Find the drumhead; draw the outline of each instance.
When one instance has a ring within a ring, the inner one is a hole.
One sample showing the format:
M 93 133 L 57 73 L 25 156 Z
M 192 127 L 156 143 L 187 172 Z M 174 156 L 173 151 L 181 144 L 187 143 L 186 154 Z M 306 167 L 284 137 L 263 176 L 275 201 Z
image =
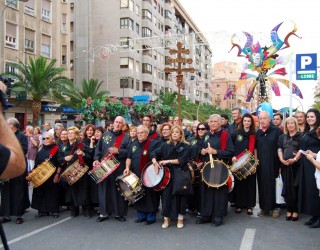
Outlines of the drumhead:
M 237 160 L 231 167 L 231 170 L 235 170 L 242 166 L 248 159 L 250 156 L 251 155 L 247 152 L 238 159 Z
M 163 167 L 159 169 L 159 173 L 157 174 L 155 173 L 154 168 L 154 164 L 150 163 L 152 164 L 147 164 L 142 171 L 141 176 L 142 181 L 143 185 L 147 187 L 152 188 L 158 185 L 162 180 L 164 176 L 164 169 Z
M 206 163 L 202 170 L 202 174 L 203 180 L 206 184 L 212 187 L 216 187 L 217 188 L 223 186 L 227 182 L 229 175 L 229 171 L 225 163 L 221 161 L 217 160 L 213 160 L 213 168 L 211 168 L 211 164 L 210 161 Z

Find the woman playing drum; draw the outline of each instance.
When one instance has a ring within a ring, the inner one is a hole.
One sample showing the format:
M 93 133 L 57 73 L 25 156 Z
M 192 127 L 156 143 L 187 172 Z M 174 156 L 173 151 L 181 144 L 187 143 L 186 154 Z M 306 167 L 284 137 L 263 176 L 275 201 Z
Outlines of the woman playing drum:
M 254 174 L 249 175 L 245 179 L 239 180 L 235 177 L 235 185 L 233 193 L 236 208 L 235 213 L 241 213 L 241 208 L 246 208 L 248 216 L 253 214 L 252 208 L 256 205 L 256 175 L 254 170 Z M 235 157 L 231 159 L 234 164 L 237 160 L 237 156 L 246 150 L 247 150 L 253 154 L 254 153 L 255 137 L 255 124 L 252 115 L 248 114 L 244 114 L 238 129 L 237 129 L 233 135 Z
M 183 220 L 183 216 L 186 211 L 186 204 L 187 196 L 175 195 L 172 194 L 173 188 L 174 168 L 180 168 L 185 171 L 187 170 L 187 163 L 189 156 L 189 146 L 185 140 L 184 136 L 184 132 L 180 126 L 172 126 L 170 140 L 166 143 L 161 144 L 161 146 L 150 155 L 156 171 L 163 166 L 167 166 L 169 167 L 172 178 L 168 185 L 162 192 L 161 198 L 162 202 L 162 214 L 164 217 L 164 221 L 161 228 L 168 228 L 170 222 L 170 218 L 177 218 L 177 228 L 184 228 Z

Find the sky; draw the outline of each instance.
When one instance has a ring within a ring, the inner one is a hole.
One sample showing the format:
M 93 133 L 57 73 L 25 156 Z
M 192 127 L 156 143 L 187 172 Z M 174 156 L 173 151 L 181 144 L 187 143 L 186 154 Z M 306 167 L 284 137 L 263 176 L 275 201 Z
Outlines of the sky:
M 235 33 L 247 32 L 253 35 L 255 39 L 259 40 L 262 47 L 270 42 L 270 31 L 281 22 L 285 22 L 279 29 L 279 35 L 284 38 L 293 26 L 292 21 L 296 23 L 297 29 L 296 33 L 301 39 L 295 36 L 289 37 L 290 48 L 278 51 L 279 56 L 284 56 L 292 54 L 294 59 L 296 54 L 302 54 L 317 53 L 317 64 L 320 65 L 320 36 L 319 27 L 320 23 L 319 2 L 315 0 L 294 0 L 290 1 L 272 0 L 267 1 L 251 0 L 225 0 L 221 1 L 203 0 L 178 0 L 194 22 L 205 35 L 209 43 L 213 53 L 213 64 L 218 62 L 225 61 L 237 62 L 241 65 L 247 61 L 247 59 L 238 57 L 236 47 L 229 53 L 228 53 L 231 48 L 231 36 Z M 293 62 L 293 69 L 292 80 L 301 89 L 304 99 L 301 99 L 293 94 L 292 107 L 295 108 L 302 105 L 305 112 L 313 103 L 314 89 L 317 83 L 313 80 L 297 81 L 295 73 L 295 62 Z M 290 101 L 289 89 L 280 84 L 281 97 L 272 96 L 272 104 L 273 108 L 278 109 L 284 107 L 289 107 Z M 287 72 L 289 72 L 289 64 L 286 64 Z M 285 78 L 289 80 L 289 73 Z M 318 68 L 318 78 L 320 73 Z

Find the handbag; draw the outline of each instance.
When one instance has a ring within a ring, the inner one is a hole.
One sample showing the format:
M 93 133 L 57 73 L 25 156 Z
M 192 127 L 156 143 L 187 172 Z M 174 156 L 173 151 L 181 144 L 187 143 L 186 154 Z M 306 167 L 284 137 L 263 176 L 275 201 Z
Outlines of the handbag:
M 191 175 L 189 171 L 190 170 L 184 171 L 180 168 L 174 168 L 173 188 L 173 192 L 172 190 L 173 195 L 193 195 L 193 191 Z
M 276 203 L 279 204 L 285 204 L 285 202 L 284 197 L 280 194 L 282 194 L 283 184 L 282 178 L 280 173 L 279 175 L 276 179 Z

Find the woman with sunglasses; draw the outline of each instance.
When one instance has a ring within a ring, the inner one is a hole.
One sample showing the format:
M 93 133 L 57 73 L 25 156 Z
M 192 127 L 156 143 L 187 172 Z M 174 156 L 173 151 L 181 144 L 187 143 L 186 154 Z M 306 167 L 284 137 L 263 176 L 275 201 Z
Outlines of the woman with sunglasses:
M 190 142 L 190 157 L 191 161 L 189 161 L 189 166 L 191 163 L 191 167 L 192 167 L 194 172 L 194 176 L 199 176 L 199 179 L 201 175 L 200 171 L 203 164 L 200 156 L 201 146 L 201 141 L 205 133 L 209 131 L 210 130 L 209 126 L 207 122 L 200 122 L 196 127 L 195 133 L 195 137 Z M 201 197 L 200 180 L 194 180 L 193 188 L 194 192 L 193 196 L 188 197 L 187 212 L 189 214 L 193 214 L 196 210 L 198 213 L 198 215 L 200 215 L 201 201 Z
M 235 178 L 235 183 L 233 193 L 233 197 L 235 204 L 236 209 L 235 210 L 236 213 L 241 213 L 243 208 L 247 209 L 247 214 L 252 216 L 253 212 L 253 208 L 256 203 L 256 176 L 255 172 L 241 181 Z M 238 129 L 236 129 L 232 137 L 234 144 L 234 149 L 235 155 L 232 159 L 233 164 L 237 161 L 237 157 L 246 150 L 250 151 L 253 155 L 254 151 L 255 141 L 255 125 L 254 120 L 251 114 L 244 114 L 239 125 Z

